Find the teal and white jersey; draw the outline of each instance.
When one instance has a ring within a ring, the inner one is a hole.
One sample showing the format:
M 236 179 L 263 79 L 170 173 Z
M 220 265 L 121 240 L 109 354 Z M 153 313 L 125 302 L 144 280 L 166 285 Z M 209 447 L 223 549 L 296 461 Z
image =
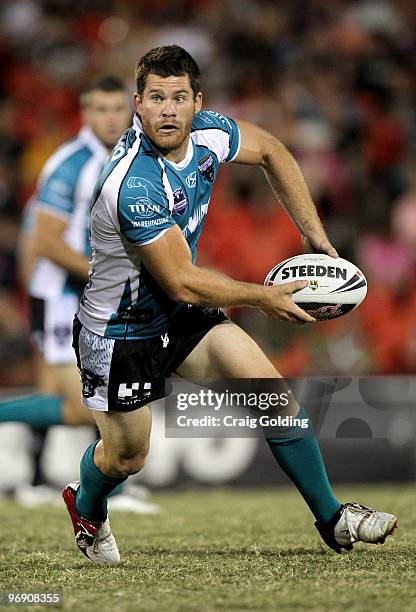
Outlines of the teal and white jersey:
M 26 230 L 33 223 L 34 215 L 37 210 L 44 210 L 67 221 L 68 225 L 64 233 L 64 240 L 74 251 L 90 256 L 89 229 L 89 213 L 94 187 L 109 156 L 105 147 L 89 127 L 83 127 L 75 138 L 63 144 L 47 161 L 39 178 L 36 192 L 32 200 L 30 214 L 26 219 Z M 36 263 L 28 291 L 32 297 L 45 299 L 64 294 L 81 294 L 85 283 L 72 280 L 68 272 L 48 259 L 41 257 Z
M 96 187 L 91 216 L 92 270 L 89 283 L 82 297 L 78 316 L 84 326 L 99 335 L 116 339 L 144 339 L 157 336 L 169 330 L 171 318 L 187 305 L 171 301 L 159 286 L 141 261 L 136 245 L 145 245 L 158 240 L 171 226 L 178 225 L 188 243 L 195 262 L 197 242 L 202 230 L 220 163 L 232 161 L 238 154 L 240 143 L 240 133 L 237 125 L 232 119 L 211 111 L 202 111 L 194 117 L 186 157 L 179 163 L 172 163 L 165 159 L 144 133 L 139 118 L 135 116 L 132 127 L 126 131 L 115 148 L 111 159 L 104 169 Z

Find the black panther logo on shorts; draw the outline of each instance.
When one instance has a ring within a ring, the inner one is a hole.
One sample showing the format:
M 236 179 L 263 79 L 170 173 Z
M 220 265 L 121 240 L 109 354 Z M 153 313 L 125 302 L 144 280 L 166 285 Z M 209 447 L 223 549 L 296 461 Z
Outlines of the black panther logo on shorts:
M 104 376 L 97 374 L 91 370 L 87 368 L 83 367 L 80 372 L 81 376 L 82 387 L 82 393 L 83 397 L 88 398 L 93 397 L 97 388 L 105 386 Z

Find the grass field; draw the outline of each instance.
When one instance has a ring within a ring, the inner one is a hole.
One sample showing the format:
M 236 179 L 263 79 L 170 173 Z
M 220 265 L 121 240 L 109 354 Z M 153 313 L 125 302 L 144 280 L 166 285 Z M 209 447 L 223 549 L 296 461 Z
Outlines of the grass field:
M 164 513 L 155 517 L 113 512 L 111 520 L 123 561 L 117 568 L 103 568 L 89 563 L 75 547 L 69 519 L 63 509 L 51 507 L 28 511 L 9 501 L 0 503 L 1 548 L 0 559 L 1 589 L 55 591 L 64 592 L 64 609 L 131 612 L 152 611 L 164 612 L 242 610 L 344 610 L 361 612 L 379 610 L 416 610 L 416 528 L 415 493 L 413 486 L 379 486 L 339 487 L 335 490 L 341 499 L 360 502 L 399 514 L 399 527 L 394 538 L 389 538 L 384 546 L 357 545 L 352 553 L 338 555 L 326 548 L 319 538 L 307 509 L 294 490 L 199 490 L 155 495 L 153 499 L 163 505 Z

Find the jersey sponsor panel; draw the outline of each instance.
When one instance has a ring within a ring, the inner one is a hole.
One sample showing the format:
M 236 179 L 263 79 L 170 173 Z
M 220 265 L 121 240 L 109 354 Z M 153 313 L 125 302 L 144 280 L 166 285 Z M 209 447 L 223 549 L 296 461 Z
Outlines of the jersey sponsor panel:
M 128 177 L 122 181 L 117 204 L 120 229 L 122 233 L 129 241 L 140 245 L 147 244 L 155 240 L 161 233 L 174 225 L 174 221 L 171 214 L 173 194 L 170 184 L 166 190 L 166 178 L 164 179 L 164 169 L 152 158 L 145 157 L 143 160 L 139 155 L 132 163 L 130 171 L 135 173 L 134 188 Z M 141 176 L 145 173 L 147 177 Z

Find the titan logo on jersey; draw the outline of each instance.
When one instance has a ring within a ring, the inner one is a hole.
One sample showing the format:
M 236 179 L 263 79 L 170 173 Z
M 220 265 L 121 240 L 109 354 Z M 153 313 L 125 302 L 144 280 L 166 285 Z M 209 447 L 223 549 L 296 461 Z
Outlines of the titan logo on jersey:
M 178 187 L 173 193 L 174 202 L 173 207 L 173 215 L 181 215 L 185 212 L 188 207 L 188 202 L 186 197 L 181 187 Z
M 156 216 L 156 215 L 161 213 L 161 207 L 158 205 L 153 203 L 149 200 L 143 198 L 136 201 L 135 204 L 128 205 L 128 207 L 132 213 L 137 213 L 143 217 L 147 218 Z
M 213 182 L 214 178 L 214 160 L 211 154 L 206 154 L 198 163 L 198 168 L 201 173 L 205 178 L 211 182 Z
M 155 203 L 149 196 L 149 189 L 153 188 L 154 191 L 158 192 L 150 181 L 141 177 L 130 177 L 127 184 L 129 188 L 134 188 L 138 190 L 137 196 L 126 196 L 126 199 L 134 200 L 134 204 L 129 204 L 128 207 L 131 212 L 141 216 L 136 218 L 133 222 L 134 228 L 145 224 L 145 222 L 140 223 L 140 218 L 148 219 L 163 214 L 163 206 Z M 157 222 L 150 222 L 146 225 L 152 225 L 163 223 L 163 221 Z
M 143 181 L 146 180 L 141 177 L 133 176 L 132 176 L 130 178 L 129 176 L 127 183 L 127 187 L 130 189 L 136 188 L 143 187 Z M 147 179 L 146 182 L 148 182 Z

